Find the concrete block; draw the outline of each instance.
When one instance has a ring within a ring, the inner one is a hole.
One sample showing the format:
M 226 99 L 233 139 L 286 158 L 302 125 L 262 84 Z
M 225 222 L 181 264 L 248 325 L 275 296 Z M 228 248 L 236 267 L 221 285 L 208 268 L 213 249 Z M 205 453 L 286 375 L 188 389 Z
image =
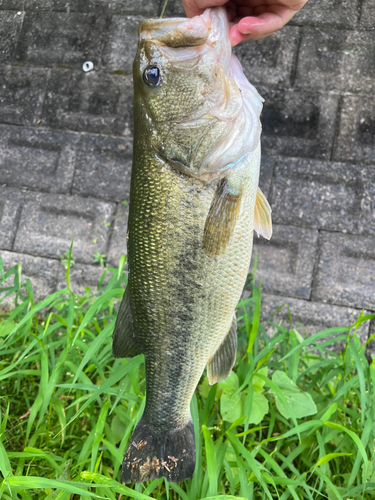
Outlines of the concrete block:
M 70 2 L 70 10 L 73 11 L 84 12 L 107 13 L 134 15 L 141 15 L 145 17 L 158 17 L 159 5 L 157 0 L 110 0 L 112 1 L 104 0 L 75 0 Z
M 272 179 L 275 162 L 275 157 L 262 153 L 261 157 L 261 161 L 259 181 L 259 186 L 262 191 L 268 199 Z
M 372 92 L 375 87 L 375 53 L 373 49 L 375 42 L 375 32 L 359 32 L 336 30 L 325 30 L 310 28 L 304 28 L 297 69 L 296 86 L 327 90 L 357 91 Z
M 16 61 L 23 64 L 52 67 L 61 66 L 82 70 L 82 66 L 85 61 L 93 61 L 94 67 L 98 67 L 102 50 L 104 46 L 106 34 L 110 24 L 109 16 L 75 13 L 45 12 L 31 12 L 26 13 L 16 53 Z
M 342 103 L 340 119 L 340 128 L 338 137 L 335 145 L 333 159 L 340 161 L 348 161 L 353 160 L 359 162 L 366 162 L 375 163 L 375 94 L 367 96 L 345 96 Z
M 46 88 L 48 73 L 47 69 L 18 67 L 0 66 L 0 88 L 1 92 L 0 107 L 0 123 L 25 124 L 31 124 L 36 123 L 40 113 Z
M 0 254 L 3 261 L 5 273 L 13 267 L 20 263 L 22 267 L 22 277 L 21 284 L 25 285 L 27 277 L 31 281 L 35 302 L 45 298 L 56 291 L 57 275 L 59 263 L 55 260 L 48 259 L 17 253 L 0 250 Z M 14 297 L 10 296 L 4 301 L 0 302 L 0 311 L 9 308 L 13 305 Z M 11 275 L 5 282 L 5 287 L 13 286 L 14 280 L 14 275 Z M 2 283 L 0 287 L 0 300 L 3 296 L 1 290 L 4 286 Z
M 281 159 L 276 166 L 270 198 L 273 211 L 273 219 L 275 223 L 286 224 L 324 229 L 335 231 L 348 231 L 354 233 L 375 234 L 374 214 L 375 186 L 375 170 L 370 167 L 364 167 L 349 164 L 325 162 L 307 159 L 290 159 Z
M 289 317 L 288 306 L 292 317 L 292 327 L 296 329 L 300 334 L 306 338 L 314 334 L 329 328 L 340 327 L 338 326 L 349 327 L 359 318 L 361 310 L 350 307 L 346 307 L 326 304 L 268 294 L 262 294 L 262 302 L 261 321 L 265 322 L 270 319 L 274 323 L 278 324 L 282 320 L 284 325 L 289 325 Z M 356 331 L 363 345 L 367 341 L 370 323 L 366 322 Z M 271 325 L 265 325 L 268 335 L 274 334 L 275 328 Z M 336 345 L 338 350 L 342 349 L 343 343 L 341 342 Z M 283 306 L 277 314 L 274 314 L 276 309 Z M 327 339 L 332 337 L 335 335 L 329 335 Z
M 0 182 L 11 186 L 31 188 L 43 191 L 67 193 L 70 189 L 73 178 L 76 150 L 80 137 L 76 134 L 66 134 L 52 131 L 5 126 L 0 126 Z
M 88 265 L 82 264 L 75 264 L 70 269 L 70 281 L 72 292 L 85 297 L 85 288 L 90 288 L 92 293 L 97 292 L 97 286 L 103 273 L 107 269 L 97 266 Z M 57 291 L 67 287 L 66 276 L 66 270 L 61 263 L 58 268 L 57 285 Z M 104 283 L 108 283 L 109 279 L 112 276 L 108 271 Z
M 70 0 L 25 0 L 25 10 L 28 11 L 34 10 L 37 11 L 46 11 L 69 12 L 70 6 Z
M 15 236 L 23 199 L 23 193 L 16 189 L 0 187 L 0 249 L 11 250 Z
M 313 300 L 360 308 L 364 308 L 375 311 L 375 237 L 321 232 L 319 240 L 319 248 L 316 274 L 313 289 Z
M 74 180 L 72 191 L 75 194 L 80 194 L 113 201 L 121 201 L 129 199 L 130 182 L 132 162 L 132 141 L 127 139 L 92 136 L 83 136 L 77 158 Z
M 90 132 L 101 134 L 122 135 L 130 134 L 133 126 L 133 86 L 131 76 L 99 74 L 94 71 L 89 73 L 75 72 L 68 70 L 52 70 L 42 114 L 42 123 L 55 128 L 66 128 L 72 130 Z
M 308 299 L 310 298 L 313 273 L 318 236 L 318 231 L 274 224 L 272 239 L 268 241 L 261 237 L 259 238 L 254 233 L 254 245 L 252 262 L 250 266 L 250 273 L 254 265 L 255 252 L 257 255 L 257 263 L 256 278 L 262 282 L 262 288 L 266 293 L 286 295 L 289 296 Z
M 375 5 L 373 0 L 362 0 L 361 5 L 361 12 L 359 24 L 359 29 L 374 30 L 375 28 Z
M 117 15 L 112 17 L 112 22 L 108 36 L 108 41 L 103 52 L 102 59 L 102 63 L 106 70 L 114 72 L 119 72 L 128 74 L 132 74 L 132 68 L 133 62 L 136 52 L 138 40 L 138 28 L 139 24 L 144 18 L 140 16 L 135 17 L 125 16 L 117 16 Z
M 336 115 L 338 104 L 338 96 L 289 90 L 277 90 L 259 86 L 258 91 L 265 100 L 261 117 L 262 125 L 262 141 L 263 151 L 283 154 L 289 156 L 297 156 L 317 158 L 329 157 L 333 142 Z
M 107 223 L 111 221 L 116 205 L 76 196 L 69 197 L 61 195 L 40 194 L 34 195 L 30 194 L 25 200 L 14 245 L 14 251 L 59 259 L 60 256 L 69 251 L 71 241 L 74 240 L 73 257 L 75 261 L 85 263 L 92 263 L 96 251 L 106 255 L 109 230 Z
M 270 37 L 257 41 L 251 41 L 247 43 L 238 45 L 234 48 L 234 52 L 242 64 L 245 74 L 252 84 L 263 83 L 269 85 L 277 85 L 290 86 L 291 72 L 292 74 L 299 36 L 299 28 L 290 26 L 287 26 Z
M 13 61 L 13 57 L 16 47 L 21 29 L 24 16 L 24 12 L 6 11 L 0 11 L 0 24 L 1 28 L 0 33 L 0 64 L 10 63 Z
M 113 228 L 110 240 L 108 255 L 107 260 L 107 264 L 117 268 L 121 256 L 127 255 L 127 234 L 128 212 L 129 214 L 128 206 L 124 206 L 123 203 L 119 204 L 113 224 Z
M 0 10 L 11 10 L 22 11 L 23 9 L 23 0 L 0 0 Z
M 359 4 L 359 0 L 336 0 L 328 3 L 326 0 L 315 0 L 312 2 L 307 2 L 303 8 L 295 15 L 290 23 L 292 24 L 325 27 L 332 27 L 344 29 L 352 29 L 357 23 Z

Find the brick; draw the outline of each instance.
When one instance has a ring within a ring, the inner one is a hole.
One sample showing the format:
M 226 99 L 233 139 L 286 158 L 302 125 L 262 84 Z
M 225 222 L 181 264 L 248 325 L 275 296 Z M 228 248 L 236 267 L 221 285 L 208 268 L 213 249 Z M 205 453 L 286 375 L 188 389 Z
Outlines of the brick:
M 97 286 L 105 269 L 101 267 L 83 264 L 75 264 L 70 269 L 70 281 L 72 292 L 84 296 L 86 292 L 85 288 L 90 288 L 92 293 L 97 292 Z M 58 268 L 57 289 L 60 290 L 67 287 L 66 276 L 66 270 L 61 263 Z M 111 275 L 107 273 L 104 283 L 108 282 Z
M 45 257 L 58 258 L 69 250 L 71 242 L 74 238 L 73 257 L 77 262 L 92 263 L 96 250 L 105 255 L 109 233 L 109 228 L 103 221 L 110 222 L 116 207 L 112 204 L 73 196 L 69 197 L 61 195 L 38 194 L 30 196 L 25 200 L 14 245 L 14 251 L 29 253 Z
M 87 12 L 110 13 L 134 15 L 142 15 L 147 17 L 158 16 L 159 7 L 158 5 L 158 1 L 154 0 L 125 0 L 127 1 L 119 0 L 73 0 L 70 5 L 70 11 Z
M 52 192 L 69 192 L 73 178 L 76 150 L 80 137 L 75 134 L 66 134 L 50 131 L 4 126 L 0 126 L 0 182 L 13 186 L 30 188 Z
M 373 30 L 375 29 L 375 5 L 373 0 L 362 0 L 362 5 L 360 18 L 359 27 L 362 29 Z
M 339 96 L 288 90 L 276 90 L 259 86 L 258 90 L 265 100 L 261 117 L 262 125 L 262 140 L 263 150 L 269 153 L 273 152 L 290 156 L 297 156 L 317 158 L 329 157 L 334 136 L 335 120 Z
M 327 30 L 304 28 L 297 69 L 296 86 L 309 87 L 315 89 L 353 91 L 364 91 L 371 92 L 375 87 L 375 53 L 373 49 L 375 42 L 375 33 L 334 30 Z
M 113 229 L 112 234 L 110 240 L 109 249 L 107 259 L 107 264 L 117 268 L 121 256 L 127 255 L 127 234 L 128 212 L 128 207 L 125 207 L 123 204 L 119 204 L 113 225 Z
M 324 162 L 306 159 L 283 159 L 276 166 L 270 199 L 273 210 L 273 219 L 275 223 L 286 224 L 338 231 L 348 231 L 354 233 L 375 234 L 374 214 L 375 186 L 375 170 L 370 167 L 339 163 Z
M 375 310 L 375 237 L 322 232 L 320 236 L 319 243 L 318 261 L 313 291 L 313 300 Z
M 139 16 L 135 17 L 113 16 L 107 44 L 103 52 L 102 59 L 102 63 L 106 70 L 108 70 L 130 74 L 132 73 L 132 67 L 137 48 L 138 38 L 138 27 L 143 18 Z
M 0 0 L 0 10 L 13 10 L 22 11 L 23 9 L 23 0 Z
M 133 108 L 132 104 L 133 98 L 133 88 L 131 76 L 99 74 L 94 71 L 89 73 L 75 72 L 68 70 L 52 70 L 51 79 L 48 86 L 48 90 L 43 108 L 42 117 L 43 123 L 55 128 L 66 128 L 72 130 L 90 132 L 101 134 L 108 134 L 119 135 L 130 134 L 133 126 Z
M 336 0 L 328 2 L 325 0 L 315 0 L 312 2 L 307 2 L 303 8 L 295 15 L 290 24 L 317 26 L 322 27 L 334 27 L 344 29 L 352 29 L 356 24 L 359 6 L 359 0 Z
M 90 14 L 49 12 L 27 12 L 25 18 L 20 39 L 16 53 L 16 62 L 40 66 L 64 66 L 81 70 L 84 62 L 88 60 L 94 63 L 94 68 L 98 66 L 110 20 L 109 16 L 98 16 Z
M 24 16 L 24 12 L 4 11 L 0 11 L 0 24 L 1 28 L 0 33 L 0 64 L 9 63 L 13 62 L 13 57 L 19 35 L 21 29 Z
M 112 201 L 121 201 L 129 198 L 130 183 L 132 159 L 132 141 L 118 138 L 113 138 L 93 136 L 83 136 L 81 146 L 77 157 L 74 181 L 72 189 L 72 193 L 101 198 Z
M 20 191 L 15 189 L 0 187 L 0 249 L 11 250 L 15 236 L 23 199 L 23 193 Z
M 252 84 L 264 83 L 270 85 L 283 85 L 290 86 L 291 74 L 293 70 L 294 62 L 299 36 L 299 28 L 287 26 L 270 37 L 257 41 L 251 41 L 245 44 L 240 44 L 235 47 L 234 52 L 240 60 L 246 76 Z
M 314 264 L 318 237 L 318 231 L 274 224 L 272 239 L 268 241 L 261 237 L 254 236 L 254 243 L 253 258 L 250 267 L 250 272 L 253 268 L 254 254 L 257 253 L 257 263 L 256 278 L 262 282 L 262 288 L 266 293 L 286 295 L 289 296 L 308 299 L 310 298 Z
M 47 70 L 34 68 L 27 68 L 3 66 L 0 69 L 0 92 L 1 96 L 0 103 L 0 122 L 4 123 L 21 124 L 29 124 L 36 123 L 40 113 L 45 92 L 48 74 Z
M 34 300 L 41 300 L 56 291 L 57 275 L 59 263 L 57 261 L 18 253 L 4 251 L 0 251 L 3 262 L 5 273 L 21 262 L 22 267 L 22 275 L 21 284 L 24 285 L 27 278 L 30 279 L 33 290 Z M 11 296 L 0 303 L 0 310 L 12 307 L 12 299 L 15 298 Z M 5 286 L 13 286 L 14 278 L 12 274 L 5 282 Z M 0 299 L 3 296 L 0 293 Z
M 261 161 L 259 181 L 259 187 L 265 195 L 267 199 L 269 194 L 271 183 L 275 162 L 275 158 L 269 155 L 262 153 L 261 157 Z
M 308 337 L 325 329 L 342 326 L 346 327 L 350 327 L 360 315 L 361 310 L 353 308 L 307 301 L 302 299 L 298 299 L 268 294 L 262 294 L 262 303 L 261 320 L 264 322 L 269 319 L 274 323 L 279 323 L 282 319 L 285 325 L 289 325 L 289 317 L 288 306 L 292 317 L 292 328 L 296 328 L 299 333 L 305 337 Z M 357 333 L 362 345 L 367 341 L 369 329 L 369 323 L 367 322 L 361 325 Z M 265 327 L 268 335 L 274 334 L 275 328 L 269 325 Z M 342 349 L 343 344 L 341 341 L 337 346 L 338 349 Z M 274 313 L 280 306 L 284 307 L 275 315 Z M 326 338 L 334 337 L 332 335 Z
M 69 11 L 69 0 L 25 0 L 25 10 L 28 11 L 32 10 L 43 11 L 56 11 L 65 12 Z
M 340 161 L 348 161 L 353 160 L 359 162 L 369 162 L 374 163 L 375 159 L 375 95 L 369 96 L 345 96 L 342 103 L 340 121 L 340 128 L 339 133 L 334 150 L 333 159 Z

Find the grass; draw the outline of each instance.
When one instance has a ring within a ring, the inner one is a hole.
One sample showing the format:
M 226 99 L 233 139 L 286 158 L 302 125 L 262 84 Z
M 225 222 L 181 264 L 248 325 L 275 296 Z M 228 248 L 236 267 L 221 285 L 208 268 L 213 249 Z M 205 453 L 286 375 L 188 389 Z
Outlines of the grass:
M 134 426 L 142 413 L 145 401 L 144 357 L 116 360 L 111 355 L 111 338 L 117 306 L 127 282 L 123 257 L 118 269 L 106 268 L 95 292 L 88 289 L 84 297 L 71 293 L 69 274 L 71 258 L 67 255 L 67 287 L 39 303 L 34 300 L 32 287 L 28 279 L 23 285 L 20 265 L 4 272 L 0 257 L 0 301 L 13 301 L 10 310 L 0 316 L 0 499 L 76 500 L 80 498 L 198 500 L 206 498 L 227 499 L 293 499 L 366 500 L 375 498 L 375 469 L 374 454 L 375 432 L 375 362 L 369 363 L 356 335 L 356 328 L 371 318 L 361 315 L 355 325 L 335 328 L 320 332 L 307 339 L 286 324 L 275 324 L 275 334 L 269 339 L 260 321 L 261 293 L 252 281 L 252 296 L 238 304 L 239 339 L 237 362 L 228 380 L 210 387 L 204 373 L 190 406 L 196 433 L 197 464 L 193 479 L 178 484 L 168 483 L 163 479 L 144 484 L 124 486 L 119 482 L 121 462 Z M 344 342 L 345 350 L 339 354 L 329 349 L 338 341 Z

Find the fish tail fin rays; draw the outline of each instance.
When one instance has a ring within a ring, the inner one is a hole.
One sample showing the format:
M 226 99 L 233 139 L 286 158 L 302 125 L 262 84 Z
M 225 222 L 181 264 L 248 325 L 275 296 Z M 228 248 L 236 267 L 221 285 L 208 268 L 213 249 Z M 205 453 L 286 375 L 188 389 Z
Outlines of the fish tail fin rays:
M 112 353 L 115 358 L 133 357 L 143 353 L 136 341 L 134 324 L 130 307 L 130 301 L 129 297 L 130 293 L 129 285 L 125 291 L 120 307 L 116 321 L 113 334 L 113 338 Z
M 271 208 L 265 196 L 258 187 L 256 198 L 254 216 L 254 230 L 260 235 L 269 240 L 272 235 L 272 229 Z
M 153 430 L 142 418 L 136 427 L 123 461 L 121 478 L 123 483 L 127 483 L 131 482 L 138 483 L 164 477 L 169 481 L 178 482 L 188 479 L 193 475 L 195 466 L 195 460 L 196 454 L 195 449 L 194 428 L 191 420 L 185 427 L 168 431 Z
M 236 359 L 237 343 L 237 324 L 235 314 L 234 316 L 229 331 L 224 340 L 213 356 L 209 361 L 207 365 L 207 374 L 210 386 L 211 385 L 226 379 L 230 374 Z
M 220 183 L 209 210 L 205 224 L 203 240 L 203 245 L 207 255 L 216 256 L 224 253 L 235 226 L 238 219 L 242 197 L 241 193 L 237 194 L 231 194 L 227 180 L 220 181 Z

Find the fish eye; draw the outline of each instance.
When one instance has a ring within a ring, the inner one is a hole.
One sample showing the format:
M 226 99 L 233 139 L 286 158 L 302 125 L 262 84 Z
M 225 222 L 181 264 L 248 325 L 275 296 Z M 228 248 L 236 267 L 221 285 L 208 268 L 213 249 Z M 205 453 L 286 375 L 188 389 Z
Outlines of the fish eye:
M 150 66 L 149 66 L 144 70 L 143 77 L 146 83 L 150 85 L 156 86 L 160 84 L 161 78 L 161 74 L 160 70 L 158 66 L 152 65 Z

